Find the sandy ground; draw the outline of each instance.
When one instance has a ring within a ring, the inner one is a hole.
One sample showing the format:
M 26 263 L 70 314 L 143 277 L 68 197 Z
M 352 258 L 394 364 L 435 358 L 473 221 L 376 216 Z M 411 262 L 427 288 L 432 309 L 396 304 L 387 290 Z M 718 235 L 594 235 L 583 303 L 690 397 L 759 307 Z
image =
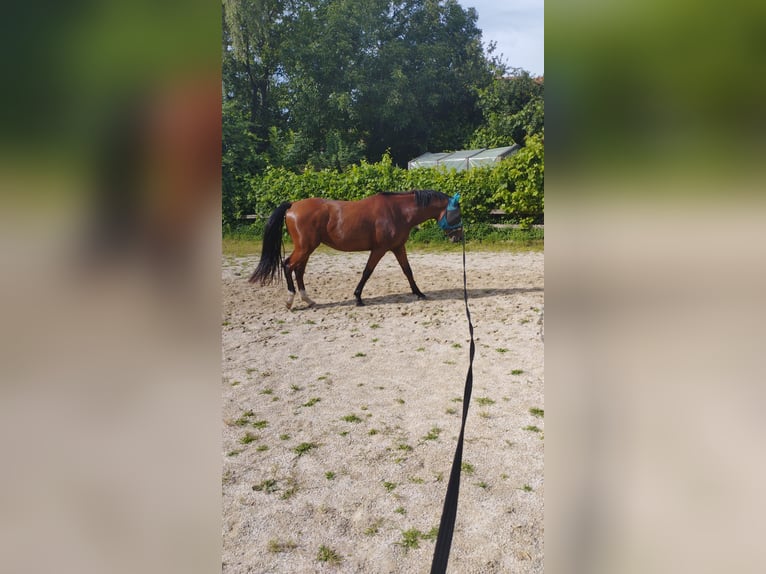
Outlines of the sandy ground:
M 297 297 L 293 311 L 285 310 L 285 284 L 261 287 L 246 283 L 257 258 L 223 258 L 223 350 L 222 405 L 223 573 L 342 572 L 379 573 L 428 572 L 434 548 L 433 533 L 438 526 L 460 422 L 461 402 L 468 363 L 469 337 L 462 292 L 462 253 L 411 253 L 409 259 L 419 286 L 429 299 L 416 300 L 391 253 L 384 257 L 364 289 L 365 307 L 355 307 L 352 294 L 366 260 L 366 253 L 323 252 L 312 255 L 306 275 L 307 292 L 318 304 L 308 309 Z M 469 304 L 475 329 L 474 391 L 468 418 L 460 499 L 448 571 L 457 573 L 543 572 L 544 426 L 543 402 L 543 348 L 540 319 L 544 303 L 543 253 L 467 253 Z

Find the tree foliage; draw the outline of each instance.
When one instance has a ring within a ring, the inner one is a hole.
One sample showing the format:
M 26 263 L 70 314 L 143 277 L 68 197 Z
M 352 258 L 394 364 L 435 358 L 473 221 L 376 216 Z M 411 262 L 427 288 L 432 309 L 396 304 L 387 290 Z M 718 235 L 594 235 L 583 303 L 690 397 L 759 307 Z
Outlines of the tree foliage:
M 542 78 L 532 78 L 527 71 L 517 71 L 509 76 L 498 76 L 486 87 L 478 90 L 479 106 L 483 114 L 485 123 L 475 131 L 471 140 L 470 147 L 500 147 L 516 143 L 523 146 L 527 136 L 543 133 L 544 127 L 544 84 Z
M 506 145 L 542 130 L 542 85 L 520 72 L 505 80 L 506 67 L 492 56 L 494 46 L 483 47 L 475 9 L 461 7 L 457 0 L 223 0 L 223 219 L 228 224 L 248 213 L 264 213 L 286 198 L 300 198 L 307 194 L 354 199 L 382 190 L 405 190 L 408 186 L 437 188 L 448 193 L 476 183 L 482 191 L 467 192 L 482 199 L 469 202 L 478 216 L 494 198 L 500 183 L 483 184 L 488 176 L 480 171 L 457 175 L 420 170 L 409 175 L 396 167 L 427 151 L 457 150 L 475 143 L 481 147 Z

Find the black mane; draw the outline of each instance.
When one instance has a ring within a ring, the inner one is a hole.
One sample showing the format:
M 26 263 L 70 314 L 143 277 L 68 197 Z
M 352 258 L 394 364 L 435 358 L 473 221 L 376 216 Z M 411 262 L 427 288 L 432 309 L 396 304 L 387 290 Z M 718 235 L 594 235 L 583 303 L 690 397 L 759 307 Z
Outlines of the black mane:
M 449 200 L 449 196 L 443 192 L 432 190 L 410 190 L 412 191 L 400 192 L 381 192 L 381 195 L 394 195 L 415 194 L 416 203 L 418 207 L 424 207 L 429 205 L 434 198 L 441 200 Z

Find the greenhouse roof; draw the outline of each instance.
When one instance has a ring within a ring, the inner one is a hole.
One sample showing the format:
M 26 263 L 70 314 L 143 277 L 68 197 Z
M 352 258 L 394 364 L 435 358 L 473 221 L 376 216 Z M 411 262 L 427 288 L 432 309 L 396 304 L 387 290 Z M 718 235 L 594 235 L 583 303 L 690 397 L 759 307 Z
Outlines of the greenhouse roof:
M 409 161 L 408 164 L 408 169 L 442 166 L 459 171 L 487 165 L 498 162 L 516 152 L 521 146 L 514 144 L 511 146 L 489 149 L 485 148 L 470 150 L 464 150 L 452 152 L 434 153 L 428 152 Z

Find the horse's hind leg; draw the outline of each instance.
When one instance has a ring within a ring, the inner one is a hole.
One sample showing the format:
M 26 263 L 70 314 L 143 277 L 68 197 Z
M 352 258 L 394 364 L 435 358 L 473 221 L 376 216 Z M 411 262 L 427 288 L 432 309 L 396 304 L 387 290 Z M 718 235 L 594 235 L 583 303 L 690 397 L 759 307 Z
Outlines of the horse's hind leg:
M 283 267 L 288 289 L 288 296 L 286 302 L 286 306 L 288 310 L 291 309 L 294 299 L 296 291 L 292 276 L 292 271 L 291 267 L 290 262 L 292 255 L 283 260 L 282 265 Z
M 316 303 L 307 295 L 304 282 L 304 275 L 309 256 L 313 250 L 301 249 L 296 248 L 290 256 L 285 260 L 284 264 L 285 274 L 288 279 L 288 296 L 287 305 L 288 309 L 292 307 L 296 291 L 292 278 L 292 273 L 294 271 L 300 297 L 310 308 Z
M 314 306 L 315 302 L 310 298 L 308 296 L 305 288 L 304 279 L 303 280 L 308 257 L 306 256 L 305 260 L 298 264 L 295 270 L 296 280 L 298 288 L 298 291 L 302 300 L 310 307 Z

